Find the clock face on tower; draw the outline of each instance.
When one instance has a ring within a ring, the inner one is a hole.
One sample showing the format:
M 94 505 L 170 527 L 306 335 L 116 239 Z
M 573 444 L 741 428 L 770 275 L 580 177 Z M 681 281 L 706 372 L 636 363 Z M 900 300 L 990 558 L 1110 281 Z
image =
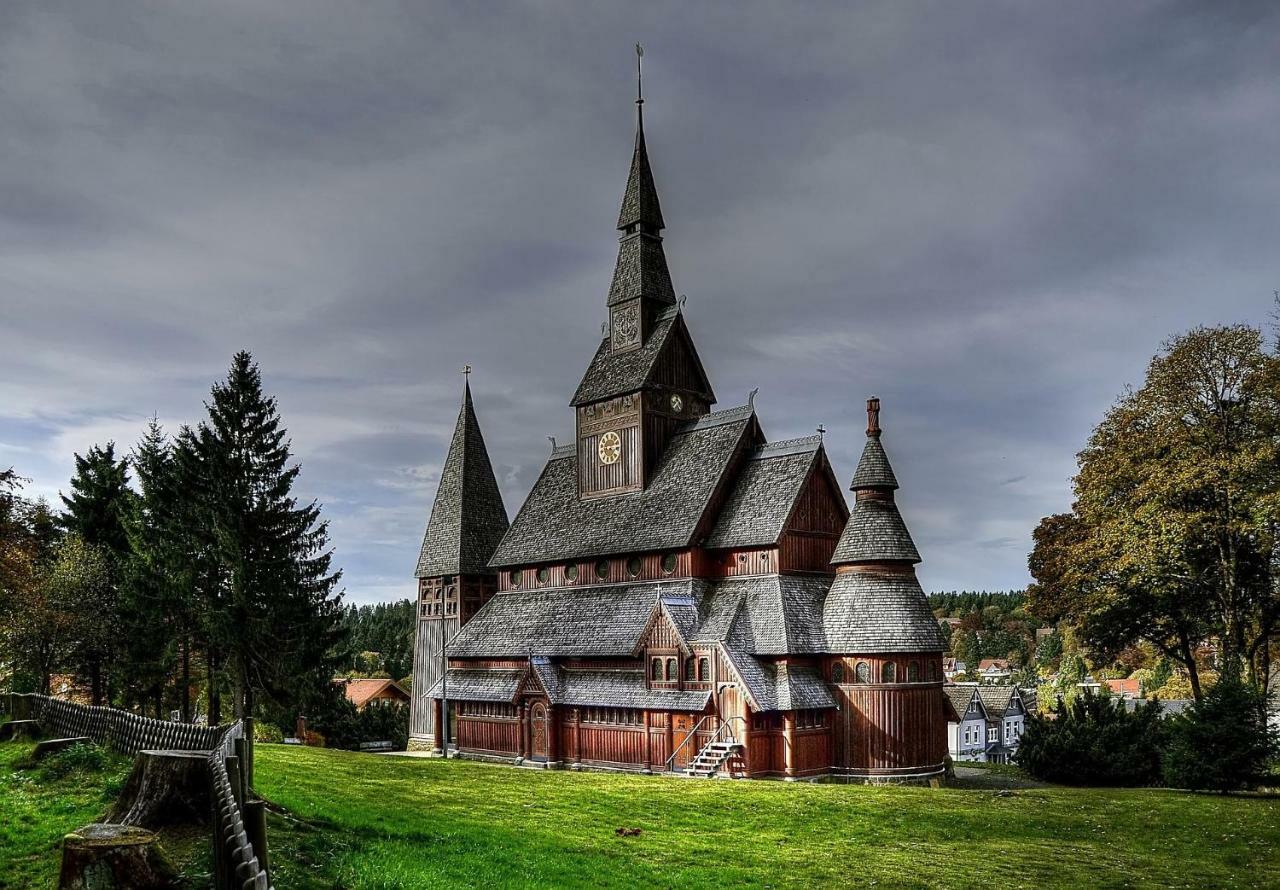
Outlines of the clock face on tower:
M 598 446 L 598 456 L 601 463 L 607 465 L 615 464 L 620 458 L 622 445 L 620 437 L 616 431 L 609 431 L 601 435 Z

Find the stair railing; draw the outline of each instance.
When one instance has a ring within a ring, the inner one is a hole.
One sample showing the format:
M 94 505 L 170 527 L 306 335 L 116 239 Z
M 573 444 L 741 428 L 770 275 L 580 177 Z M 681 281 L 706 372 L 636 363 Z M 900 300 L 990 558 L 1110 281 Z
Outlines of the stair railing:
M 665 769 L 670 772 L 674 760 L 681 750 L 692 740 L 696 738 L 697 732 L 704 722 L 716 715 L 704 715 L 687 734 L 683 741 L 675 749 L 665 762 Z

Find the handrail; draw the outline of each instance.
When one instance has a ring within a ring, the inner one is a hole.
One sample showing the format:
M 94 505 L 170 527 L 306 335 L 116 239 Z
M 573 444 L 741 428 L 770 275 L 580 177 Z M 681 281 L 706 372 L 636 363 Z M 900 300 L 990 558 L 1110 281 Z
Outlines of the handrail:
M 696 733 L 703 723 L 717 715 L 708 714 L 703 716 L 688 733 L 685 738 L 665 761 L 665 769 L 669 771 L 677 754 L 692 740 L 696 738 Z M 724 730 L 732 726 L 734 721 L 742 721 L 745 730 L 746 724 L 745 718 L 736 715 L 726 718 L 720 718 L 721 722 L 706 744 L 711 744 L 721 740 L 721 735 Z M 730 733 L 729 742 L 739 743 L 736 738 Z

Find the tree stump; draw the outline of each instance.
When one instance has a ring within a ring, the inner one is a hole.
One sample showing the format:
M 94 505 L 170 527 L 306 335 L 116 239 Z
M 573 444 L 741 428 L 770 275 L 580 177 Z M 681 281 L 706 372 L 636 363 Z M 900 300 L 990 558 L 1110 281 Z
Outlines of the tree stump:
M 21 740 L 35 740 L 39 735 L 39 727 L 35 720 L 14 720 L 0 725 L 0 741 Z
M 207 822 L 211 813 L 210 780 L 208 769 L 208 752 L 171 750 L 144 750 L 139 752 L 129 775 L 109 818 L 115 823 L 152 829 L 170 825 Z
M 136 888 L 140 890 L 165 890 L 178 887 L 178 876 L 159 848 L 155 833 L 141 828 L 114 824 L 93 823 L 65 836 L 58 890 L 112 890 L 116 888 Z
M 39 760 L 47 756 L 67 749 L 78 744 L 90 744 L 91 740 L 87 737 L 73 737 L 42 740 L 36 743 L 32 756 L 34 760 Z

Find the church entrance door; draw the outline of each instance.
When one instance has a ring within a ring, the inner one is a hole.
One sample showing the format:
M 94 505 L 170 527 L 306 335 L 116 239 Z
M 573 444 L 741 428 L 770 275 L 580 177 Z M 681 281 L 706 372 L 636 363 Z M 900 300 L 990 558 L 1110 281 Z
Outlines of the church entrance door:
M 535 702 L 530 710 L 531 732 L 531 759 L 537 761 L 547 761 L 549 752 L 548 743 L 548 716 L 546 706 L 541 702 Z

